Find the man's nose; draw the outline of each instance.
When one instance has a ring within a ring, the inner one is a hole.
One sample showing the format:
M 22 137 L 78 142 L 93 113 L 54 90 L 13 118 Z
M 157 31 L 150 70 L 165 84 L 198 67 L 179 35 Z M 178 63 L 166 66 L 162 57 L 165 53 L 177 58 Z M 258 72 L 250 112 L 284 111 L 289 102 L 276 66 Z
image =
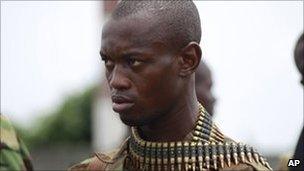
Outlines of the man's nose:
M 116 65 L 113 70 L 111 75 L 109 79 L 109 83 L 110 87 L 119 90 L 125 90 L 130 88 L 131 86 L 130 80 L 128 78 L 126 73 L 123 69 L 122 66 Z

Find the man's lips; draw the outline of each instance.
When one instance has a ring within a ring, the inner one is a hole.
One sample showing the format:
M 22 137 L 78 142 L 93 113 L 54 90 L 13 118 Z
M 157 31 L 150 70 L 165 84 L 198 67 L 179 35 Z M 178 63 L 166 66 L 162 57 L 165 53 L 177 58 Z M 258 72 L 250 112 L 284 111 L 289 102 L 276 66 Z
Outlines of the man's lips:
M 127 110 L 131 108 L 134 104 L 135 103 L 113 103 L 112 107 L 113 105 L 113 110 L 118 113 L 122 113 Z
M 124 96 L 120 96 L 114 95 L 112 97 L 112 102 L 113 102 L 112 106 L 114 111 L 120 113 L 121 113 L 131 108 L 134 104 L 134 102 L 129 98 Z

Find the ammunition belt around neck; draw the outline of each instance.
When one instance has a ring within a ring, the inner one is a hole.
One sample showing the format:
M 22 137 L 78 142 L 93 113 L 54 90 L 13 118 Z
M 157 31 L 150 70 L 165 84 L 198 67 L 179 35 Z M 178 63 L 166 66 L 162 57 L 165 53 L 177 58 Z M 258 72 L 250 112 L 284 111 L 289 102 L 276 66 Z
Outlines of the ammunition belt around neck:
M 204 143 L 204 144 L 200 141 L 196 142 L 192 142 L 184 141 L 186 142 L 166 143 L 158 143 L 150 142 L 139 144 L 132 140 L 131 137 L 129 144 L 130 163 L 134 169 L 145 170 L 199 170 L 212 169 L 216 170 L 220 168 L 230 167 L 233 162 L 236 166 L 239 163 L 251 162 L 255 162 L 261 164 L 270 169 L 271 168 L 265 158 L 258 153 L 257 150 L 250 146 L 239 143 L 229 142 L 224 143 L 226 144 L 213 142 L 211 143 Z

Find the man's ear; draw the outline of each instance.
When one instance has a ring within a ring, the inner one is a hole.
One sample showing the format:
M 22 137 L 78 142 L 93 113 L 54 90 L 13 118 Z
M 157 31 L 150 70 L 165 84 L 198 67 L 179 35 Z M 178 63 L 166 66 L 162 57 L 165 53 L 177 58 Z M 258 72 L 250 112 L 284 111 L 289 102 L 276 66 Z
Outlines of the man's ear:
M 190 75 L 196 70 L 201 60 L 201 53 L 202 55 L 201 49 L 198 43 L 194 42 L 190 42 L 186 47 L 184 47 L 180 53 L 180 61 L 179 59 L 180 70 L 179 75 L 183 77 Z

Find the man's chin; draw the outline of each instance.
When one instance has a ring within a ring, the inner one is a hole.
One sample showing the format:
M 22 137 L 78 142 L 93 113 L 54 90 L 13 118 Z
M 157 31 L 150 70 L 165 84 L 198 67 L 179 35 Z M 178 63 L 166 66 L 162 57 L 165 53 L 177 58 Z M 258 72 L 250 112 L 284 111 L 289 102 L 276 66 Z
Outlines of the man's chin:
M 144 124 L 138 121 L 131 119 L 121 118 L 121 120 L 124 124 L 128 126 L 133 127 L 143 126 Z
M 135 127 L 133 126 L 137 127 L 147 125 L 149 122 L 149 120 L 146 120 L 142 118 L 138 118 L 130 116 L 131 115 L 120 114 L 120 118 L 123 123 L 128 126 L 132 126 Z

